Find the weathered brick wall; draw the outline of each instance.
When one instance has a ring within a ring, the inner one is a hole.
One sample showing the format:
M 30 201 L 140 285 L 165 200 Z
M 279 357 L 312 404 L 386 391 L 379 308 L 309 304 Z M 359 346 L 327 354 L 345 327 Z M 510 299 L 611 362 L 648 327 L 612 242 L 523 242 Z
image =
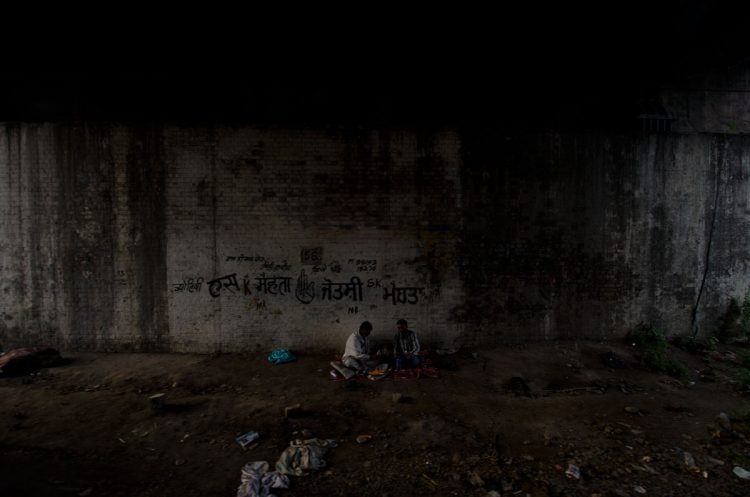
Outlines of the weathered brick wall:
M 98 126 L 6 125 L 0 145 L 4 200 L 0 212 L 3 308 L 0 336 L 8 345 L 44 341 L 72 348 L 159 350 L 236 350 L 285 346 L 315 348 L 340 347 L 348 334 L 365 318 L 375 324 L 375 337 L 391 338 L 397 318 L 407 318 L 425 341 L 451 346 L 462 336 L 462 324 L 450 319 L 450 312 L 464 300 L 455 255 L 462 214 L 458 208 L 460 159 L 458 136 L 452 132 L 369 131 Z
M 167 181 L 167 278 L 169 301 L 170 341 L 178 349 L 266 348 L 291 344 L 318 348 L 341 345 L 347 335 L 366 319 L 375 323 L 375 336 L 391 336 L 397 318 L 408 318 L 426 339 L 451 342 L 461 334 L 461 324 L 449 321 L 447 313 L 464 299 L 453 259 L 461 214 L 456 208 L 459 192 L 459 143 L 454 133 L 438 133 L 423 138 L 405 131 L 328 131 L 265 129 L 168 130 L 165 134 Z
M 5 124 L 0 135 L 0 342 L 6 347 L 43 342 L 74 349 L 200 351 L 290 348 L 341 348 L 347 335 L 365 318 L 375 325 L 374 338 L 391 338 L 396 320 L 405 317 L 428 343 L 443 347 L 533 339 L 620 336 L 641 320 L 654 322 L 673 332 L 690 332 L 694 323 L 709 331 L 729 297 L 741 294 L 749 286 L 748 267 L 750 144 L 745 136 L 720 134 L 626 135 L 580 132 L 507 133 L 498 131 L 381 129 L 372 130 L 37 124 Z

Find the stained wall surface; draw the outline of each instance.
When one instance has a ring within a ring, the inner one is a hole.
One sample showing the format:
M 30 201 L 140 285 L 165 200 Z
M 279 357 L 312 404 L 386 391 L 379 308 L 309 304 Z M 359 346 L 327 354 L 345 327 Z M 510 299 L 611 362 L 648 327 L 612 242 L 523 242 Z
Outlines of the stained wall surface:
M 622 336 L 640 321 L 652 322 L 675 334 L 711 330 L 730 297 L 742 295 L 750 282 L 748 236 L 750 232 L 750 140 L 746 135 L 714 132 L 660 134 L 633 132 L 370 129 L 267 127 L 184 127 L 164 125 L 5 123 L 0 133 L 0 342 L 5 348 L 43 343 L 70 349 L 204 351 L 265 350 L 280 346 L 302 349 L 343 348 L 344 339 L 365 319 L 375 324 L 374 338 L 391 338 L 397 318 L 406 318 L 425 343 L 449 349 L 467 345 L 556 338 L 608 338 Z

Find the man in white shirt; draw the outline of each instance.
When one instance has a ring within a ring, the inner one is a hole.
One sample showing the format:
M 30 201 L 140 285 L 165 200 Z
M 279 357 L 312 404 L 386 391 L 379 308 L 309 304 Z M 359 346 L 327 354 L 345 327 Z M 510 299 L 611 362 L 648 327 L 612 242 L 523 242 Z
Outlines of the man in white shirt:
M 370 369 L 368 365 L 368 360 L 370 359 L 369 350 L 369 343 L 368 338 L 373 328 L 372 324 L 368 321 L 364 321 L 360 326 L 358 331 L 353 333 L 348 337 L 342 359 L 342 363 L 346 366 L 358 372 L 366 372 Z

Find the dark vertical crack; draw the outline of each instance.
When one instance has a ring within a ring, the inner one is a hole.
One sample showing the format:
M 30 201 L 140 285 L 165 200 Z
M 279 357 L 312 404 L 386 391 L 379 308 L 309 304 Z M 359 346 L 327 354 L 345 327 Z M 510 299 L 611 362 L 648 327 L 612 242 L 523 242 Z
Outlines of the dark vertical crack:
M 699 290 L 692 312 L 691 322 L 692 334 L 693 338 L 697 337 L 698 330 L 697 315 L 700 302 L 702 296 L 710 266 L 711 249 L 717 214 L 722 163 L 724 159 L 724 148 L 726 145 L 726 139 L 722 136 L 717 139 L 718 143 L 716 144 L 717 152 L 716 169 L 714 190 L 713 211 L 708 236 L 703 273 Z

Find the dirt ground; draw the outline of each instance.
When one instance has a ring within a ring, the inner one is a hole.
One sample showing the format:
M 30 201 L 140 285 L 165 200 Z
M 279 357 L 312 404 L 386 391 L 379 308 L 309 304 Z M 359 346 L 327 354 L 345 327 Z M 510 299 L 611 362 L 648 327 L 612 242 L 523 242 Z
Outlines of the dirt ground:
M 27 375 L 0 379 L 0 494 L 4 497 L 43 496 L 218 496 L 235 496 L 244 463 L 267 460 L 272 467 L 292 439 L 308 435 L 340 442 L 325 455 L 327 467 L 308 475 L 291 477 L 291 489 L 275 491 L 278 496 L 372 496 L 453 495 L 750 496 L 750 482 L 732 474 L 736 465 L 750 470 L 750 398 L 738 391 L 729 362 L 678 351 L 678 359 L 688 366 L 691 376 L 680 381 L 641 367 L 635 350 L 628 343 L 554 342 L 461 351 L 451 356 L 436 356 L 442 378 L 350 383 L 330 380 L 329 355 L 303 355 L 294 363 L 270 365 L 262 355 L 63 354 L 71 359 L 68 364 Z M 262 435 L 254 447 L 242 449 L 234 438 L 252 429 Z M 600 355 L 612 351 L 629 365 L 626 369 L 608 367 Z M 148 396 L 166 393 L 166 408 L 153 411 Z M 303 407 L 299 416 L 285 418 L 285 407 L 298 403 Z M 721 428 L 717 415 L 726 412 L 733 425 Z M 579 469 L 580 478 L 565 475 L 571 463 Z M 373 435 L 367 443 L 356 443 L 359 435 Z

